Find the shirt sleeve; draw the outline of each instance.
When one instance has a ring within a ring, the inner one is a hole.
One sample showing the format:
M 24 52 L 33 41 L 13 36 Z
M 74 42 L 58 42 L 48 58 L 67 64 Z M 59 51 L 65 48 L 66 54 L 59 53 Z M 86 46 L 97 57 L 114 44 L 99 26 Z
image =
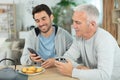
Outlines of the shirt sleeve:
M 64 55 L 65 58 L 69 59 L 72 63 L 74 67 L 76 67 L 80 64 L 77 63 L 77 59 L 78 59 L 80 55 L 79 48 L 77 47 L 77 43 L 78 42 L 74 41 L 70 48 L 69 50 L 68 48 L 68 50 Z
M 28 53 L 30 53 L 27 49 L 28 47 L 32 47 L 30 46 L 32 45 L 30 41 L 31 37 L 30 38 L 30 33 L 29 31 L 25 39 L 25 44 L 21 58 L 21 60 L 20 60 L 22 65 L 30 65 L 34 62 L 30 59 L 30 54 Z

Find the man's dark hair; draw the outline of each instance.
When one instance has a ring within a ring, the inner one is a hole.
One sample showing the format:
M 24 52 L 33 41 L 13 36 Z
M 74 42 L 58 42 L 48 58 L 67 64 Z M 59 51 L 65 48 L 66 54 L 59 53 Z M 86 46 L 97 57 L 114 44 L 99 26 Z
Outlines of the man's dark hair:
M 40 11 L 45 11 L 48 15 L 49 17 L 52 13 L 50 9 L 47 5 L 43 4 L 39 4 L 41 5 L 38 5 L 34 7 L 32 13 L 34 19 L 34 17 L 35 13 L 42 12 Z

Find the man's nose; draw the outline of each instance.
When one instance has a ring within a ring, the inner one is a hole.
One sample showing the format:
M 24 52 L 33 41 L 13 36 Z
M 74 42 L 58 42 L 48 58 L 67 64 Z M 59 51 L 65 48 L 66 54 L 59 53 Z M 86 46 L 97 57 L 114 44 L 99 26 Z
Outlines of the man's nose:
M 42 26 L 44 24 L 43 21 L 39 21 L 38 25 L 39 23 L 39 26 Z
M 72 26 L 75 30 L 77 27 L 77 25 L 73 24 L 72 25 Z

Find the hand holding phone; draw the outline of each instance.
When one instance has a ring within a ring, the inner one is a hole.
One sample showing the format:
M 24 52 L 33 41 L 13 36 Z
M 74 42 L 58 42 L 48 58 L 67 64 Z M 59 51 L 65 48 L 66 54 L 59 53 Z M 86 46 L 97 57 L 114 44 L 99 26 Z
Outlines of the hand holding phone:
M 67 60 L 64 58 L 56 58 L 55 60 L 65 63 L 67 63 Z
M 28 48 L 29 52 L 33 54 L 37 54 L 35 55 L 38 56 L 37 52 L 31 48 Z
M 35 55 L 38 56 L 37 52 L 31 48 L 28 48 L 29 52 L 33 54 L 37 54 Z M 44 62 L 46 60 L 43 59 L 40 61 Z M 40 58 L 39 57 L 39 59 L 40 59 Z

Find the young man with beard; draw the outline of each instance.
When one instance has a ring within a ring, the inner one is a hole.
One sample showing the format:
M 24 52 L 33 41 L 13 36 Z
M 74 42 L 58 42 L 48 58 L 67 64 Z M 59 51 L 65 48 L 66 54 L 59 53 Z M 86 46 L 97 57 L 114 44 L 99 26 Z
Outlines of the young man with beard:
M 71 45 L 73 40 L 72 39 L 71 35 L 65 30 L 60 27 L 59 27 L 56 25 L 52 25 L 54 17 L 51 11 L 47 5 L 43 4 L 35 6 L 32 12 L 33 18 L 35 21 L 37 25 L 37 27 L 28 32 L 28 36 L 27 36 L 25 41 L 25 45 L 21 59 L 21 64 L 24 65 L 33 65 L 34 63 L 39 64 L 41 64 L 42 67 L 47 68 L 53 66 L 54 66 L 55 58 L 55 57 L 60 56 L 61 56 L 68 50 Z M 28 50 L 28 48 L 32 48 L 33 49 L 37 52 L 38 56 L 35 54 L 30 53 Z

